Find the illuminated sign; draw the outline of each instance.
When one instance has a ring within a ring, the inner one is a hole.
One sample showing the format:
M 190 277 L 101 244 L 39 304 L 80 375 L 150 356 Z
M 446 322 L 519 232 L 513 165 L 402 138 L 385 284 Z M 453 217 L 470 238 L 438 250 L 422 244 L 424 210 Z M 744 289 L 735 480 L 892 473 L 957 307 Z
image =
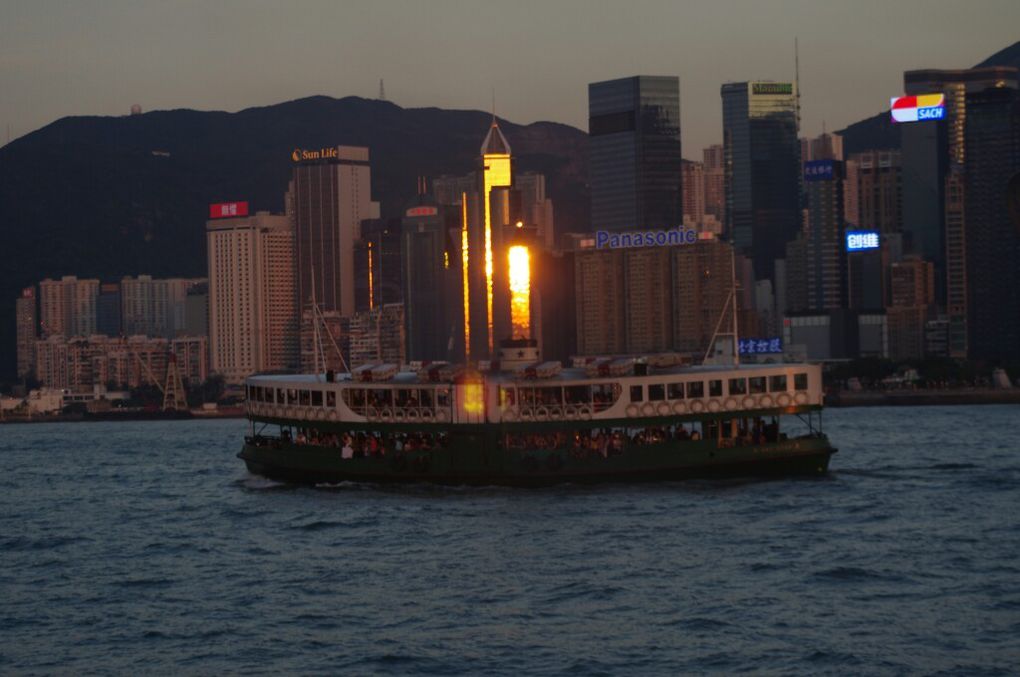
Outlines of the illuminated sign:
M 880 248 L 880 239 L 878 231 L 848 231 L 846 234 L 846 241 L 847 251 L 857 251 L 875 249 Z
M 248 207 L 248 202 L 237 202 L 217 203 L 209 205 L 209 218 L 212 219 L 236 217 L 247 216 L 249 212 Z
M 409 217 L 430 216 L 434 216 L 438 214 L 438 208 L 433 206 L 420 206 L 406 209 L 405 216 Z
M 335 159 L 339 157 L 339 149 L 336 147 L 325 147 L 318 150 L 311 150 L 296 148 L 292 151 L 291 158 L 294 162 L 299 162 L 311 160 L 330 159 Z
M 30 287 L 22 289 L 22 298 L 31 299 L 35 298 L 35 291 L 34 287 Z
M 752 84 L 752 95 L 793 95 L 793 83 L 772 83 L 756 82 Z
M 779 354 L 783 352 L 781 337 L 772 337 L 770 338 L 756 338 L 740 339 L 738 343 L 739 349 L 739 354 L 743 355 L 762 354 Z
M 833 180 L 835 173 L 835 164 L 833 160 L 816 160 L 804 162 L 804 180 L 809 182 L 816 181 Z
M 613 232 L 601 231 L 596 231 L 596 248 L 601 249 L 607 248 L 612 249 L 657 246 L 671 246 L 695 243 L 698 239 L 698 233 L 693 230 L 680 227 L 674 230 Z
M 913 122 L 929 120 L 942 120 L 945 116 L 944 94 L 930 94 L 926 95 L 904 96 L 891 99 L 891 115 L 894 122 Z

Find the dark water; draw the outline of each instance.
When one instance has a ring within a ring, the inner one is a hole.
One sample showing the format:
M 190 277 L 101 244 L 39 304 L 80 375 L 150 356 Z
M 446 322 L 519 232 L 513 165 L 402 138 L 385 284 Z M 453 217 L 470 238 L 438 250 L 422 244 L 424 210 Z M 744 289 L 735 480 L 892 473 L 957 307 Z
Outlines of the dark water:
M 828 479 L 759 482 L 739 481 L 539 490 L 340 487 L 298 490 L 249 476 L 235 455 L 246 428 L 242 421 L 0 426 L 0 673 L 215 673 L 653 674 L 762 672 L 812 674 L 1018 674 L 1020 665 L 1020 406 L 830 410 L 825 428 L 840 449 Z

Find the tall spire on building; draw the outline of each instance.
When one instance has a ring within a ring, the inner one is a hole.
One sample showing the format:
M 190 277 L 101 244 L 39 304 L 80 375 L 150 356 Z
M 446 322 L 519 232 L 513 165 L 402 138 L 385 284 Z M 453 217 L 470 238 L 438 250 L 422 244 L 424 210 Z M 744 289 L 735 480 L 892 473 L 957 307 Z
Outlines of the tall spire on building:
M 492 120 L 490 129 L 483 142 L 481 148 L 481 155 L 511 155 L 511 150 L 509 144 L 499 128 L 495 108 L 495 92 L 493 88 L 492 103 Z

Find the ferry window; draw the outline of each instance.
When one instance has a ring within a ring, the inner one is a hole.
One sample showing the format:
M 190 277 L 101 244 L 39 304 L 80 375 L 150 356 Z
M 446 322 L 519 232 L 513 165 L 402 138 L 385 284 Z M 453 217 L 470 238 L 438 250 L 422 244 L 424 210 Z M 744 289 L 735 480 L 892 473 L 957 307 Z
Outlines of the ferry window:
M 704 382 L 690 382 L 686 384 L 687 386 L 687 398 L 700 398 L 704 397 Z
M 405 407 L 409 406 L 411 398 L 411 391 L 408 389 L 398 389 L 396 392 L 396 406 L 401 407 Z
M 536 393 L 539 400 L 539 404 L 560 404 L 562 401 L 562 389 L 559 387 L 546 387 L 544 388 L 537 388 Z
M 709 397 L 722 397 L 722 380 L 709 380 Z
M 747 386 L 746 379 L 740 378 L 736 379 L 729 379 L 729 395 L 743 395 L 747 393 Z
M 753 394 L 761 394 L 766 392 L 766 381 L 765 377 L 751 377 L 749 380 L 749 391 Z
M 684 399 L 684 388 L 682 383 L 672 383 L 668 385 L 668 399 L 674 400 L 677 399 Z
M 450 405 L 449 392 L 448 388 L 436 388 L 436 394 L 437 406 L 446 407 Z
M 310 391 L 306 390 L 301 390 L 299 397 L 299 404 L 303 406 L 308 406 L 310 403 Z
M 665 399 L 665 388 L 664 384 L 650 384 L 648 387 L 648 399 L 651 401 L 660 401 Z
M 326 406 L 329 408 L 335 408 L 336 404 L 336 393 L 333 391 L 326 391 Z
M 287 389 L 287 404 L 298 404 L 298 391 L 295 389 Z
M 284 392 L 282 389 L 275 389 L 276 397 L 276 404 L 285 404 L 286 400 Z
M 769 388 L 770 392 L 785 392 L 787 389 L 787 378 L 785 374 L 780 375 L 774 375 L 769 378 Z
M 370 398 L 372 406 L 379 407 L 392 406 L 393 401 L 392 392 L 390 389 L 374 389 L 370 391 Z
M 799 391 L 808 390 L 808 375 L 805 373 L 798 373 L 794 375 L 794 389 Z
M 640 385 L 634 385 L 630 387 L 630 402 L 643 402 L 643 387 Z
M 592 385 L 592 400 L 596 411 L 602 411 L 612 406 L 618 398 L 620 393 L 619 386 L 615 384 L 600 383 Z
M 429 389 L 420 389 L 420 400 L 421 406 L 426 407 L 432 407 L 433 405 L 432 391 Z
M 591 387 L 586 386 L 569 386 L 564 388 L 565 402 L 569 404 L 587 404 L 591 402 Z
M 321 407 L 323 400 L 321 391 L 316 390 L 311 392 L 311 402 L 312 406 Z

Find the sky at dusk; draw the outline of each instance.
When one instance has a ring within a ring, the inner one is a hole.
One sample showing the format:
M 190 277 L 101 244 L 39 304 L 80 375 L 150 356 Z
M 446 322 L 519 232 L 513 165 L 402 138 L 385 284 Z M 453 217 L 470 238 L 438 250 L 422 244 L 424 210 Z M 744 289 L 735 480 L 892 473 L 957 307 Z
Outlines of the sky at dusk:
M 833 2 L 826 0 L 715 0 L 711 2 L 558 0 L 493 3 L 444 0 L 409 2 L 222 0 L 110 0 L 40 1 L 0 0 L 0 129 L 14 139 L 68 115 L 123 115 L 136 102 L 146 111 L 176 108 L 235 111 L 313 95 L 377 97 L 381 77 L 389 100 L 402 106 L 489 110 L 494 87 L 499 115 L 519 124 L 548 119 L 587 129 L 587 83 L 637 74 L 680 76 L 684 156 L 697 159 L 703 146 L 721 141 L 720 84 L 728 81 L 794 78 L 794 37 L 799 38 L 804 136 L 833 130 L 888 108 L 888 98 L 901 92 L 904 69 L 968 67 L 1020 39 L 1020 3 L 1016 0 L 921 0 Z

